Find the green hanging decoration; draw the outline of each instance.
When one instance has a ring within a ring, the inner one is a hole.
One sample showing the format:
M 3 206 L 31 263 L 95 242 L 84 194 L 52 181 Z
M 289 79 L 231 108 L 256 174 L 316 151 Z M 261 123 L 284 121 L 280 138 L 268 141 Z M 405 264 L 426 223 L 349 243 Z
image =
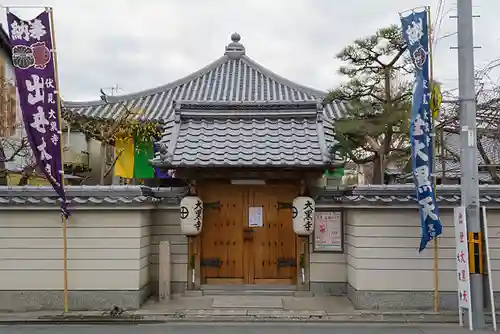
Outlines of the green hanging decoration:
M 341 167 L 336 167 L 332 169 L 330 169 L 326 168 L 324 172 L 324 176 L 328 178 L 341 178 L 344 176 L 345 172 L 345 168 L 343 166 Z

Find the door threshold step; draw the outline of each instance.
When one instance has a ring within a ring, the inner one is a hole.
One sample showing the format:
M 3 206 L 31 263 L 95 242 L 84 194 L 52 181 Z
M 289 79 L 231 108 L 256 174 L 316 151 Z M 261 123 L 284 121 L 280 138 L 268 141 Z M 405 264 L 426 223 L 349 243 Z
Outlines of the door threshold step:
M 216 296 L 213 300 L 212 307 L 221 309 L 224 308 L 236 309 L 243 308 L 243 309 L 253 308 L 264 309 L 262 308 L 271 309 L 283 309 L 283 302 L 281 297 L 273 296 Z
M 205 296 L 239 296 L 237 295 L 246 296 L 294 296 L 296 291 L 288 290 L 229 290 L 221 289 L 217 290 L 213 289 L 203 290 L 202 293 Z
M 201 290 L 247 290 L 245 291 L 252 290 L 263 290 L 267 291 L 271 290 L 290 291 L 296 291 L 297 289 L 296 285 L 273 285 L 269 284 L 265 285 L 249 284 L 240 285 L 236 284 L 205 284 L 200 286 Z

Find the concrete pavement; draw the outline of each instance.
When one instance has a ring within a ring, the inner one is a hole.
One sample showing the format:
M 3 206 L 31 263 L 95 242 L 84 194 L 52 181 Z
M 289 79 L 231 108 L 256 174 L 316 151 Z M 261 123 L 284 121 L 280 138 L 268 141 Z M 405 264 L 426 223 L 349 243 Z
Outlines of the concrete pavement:
M 58 312 L 35 312 L 0 314 L 0 324 L 42 324 L 65 323 L 122 323 L 127 324 L 168 322 L 173 323 L 186 322 L 191 323 L 228 322 L 256 322 L 267 323 L 271 322 L 280 323 L 288 322 L 299 323 L 305 322 L 312 323 L 435 323 L 443 323 L 458 324 L 458 316 L 453 313 L 411 312 L 383 312 L 359 311 L 344 313 L 336 313 L 317 311 L 300 310 L 296 311 L 288 310 L 264 309 L 181 309 L 169 312 L 147 311 L 143 310 L 126 312 L 118 316 L 113 316 L 99 311 L 73 312 L 64 313 Z
M 70 332 L 73 334 L 93 334 L 97 333 L 118 334 L 199 334 L 299 334 L 305 333 L 312 334 L 426 334 L 453 334 L 470 333 L 467 329 L 458 327 L 458 325 L 431 325 L 431 326 L 423 324 L 417 326 L 413 325 L 399 325 L 395 326 L 375 324 L 365 325 L 355 324 L 351 325 L 319 324 L 254 324 L 200 324 L 196 325 L 186 324 L 162 324 L 127 326 L 117 325 L 100 326 L 86 325 L 76 325 L 70 326 L 66 325 L 38 326 L 0 326 L 0 334 L 66 334 Z M 479 333 L 494 333 L 491 331 L 482 331 Z
M 442 323 L 458 324 L 458 314 L 454 312 L 395 311 L 385 312 L 355 310 L 349 300 L 345 297 L 296 297 L 262 296 L 245 297 L 241 296 L 176 296 L 173 300 L 159 302 L 154 300 L 149 300 L 138 310 L 124 312 L 118 316 L 114 316 L 102 311 L 73 311 L 66 313 L 59 311 L 45 311 L 18 313 L 0 313 L 0 324 L 26 324 L 81 323 L 144 324 L 148 323 L 211 322 L 236 322 L 285 323 L 289 322 L 298 323 L 306 322 L 311 323 Z

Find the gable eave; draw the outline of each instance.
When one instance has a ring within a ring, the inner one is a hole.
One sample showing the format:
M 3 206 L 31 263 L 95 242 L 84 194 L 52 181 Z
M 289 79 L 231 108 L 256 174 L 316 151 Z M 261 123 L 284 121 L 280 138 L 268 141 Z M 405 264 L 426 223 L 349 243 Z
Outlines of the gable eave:
M 229 60 L 228 56 L 224 55 L 206 66 L 186 76 L 166 84 L 152 88 L 128 94 L 110 96 L 106 96 L 109 104 L 142 98 L 143 97 L 167 91 L 188 83 L 205 74 L 215 69 L 222 64 Z M 106 103 L 102 100 L 92 100 L 90 101 L 63 101 L 63 106 L 68 108 L 98 106 Z
M 224 55 L 206 66 L 186 76 L 166 84 L 152 88 L 132 93 L 112 96 L 107 96 L 108 103 L 112 104 L 113 103 L 138 99 L 151 95 L 167 91 L 188 83 L 214 70 L 219 66 L 230 60 L 228 56 Z M 251 67 L 260 72 L 267 77 L 290 88 L 318 98 L 322 98 L 326 96 L 327 92 L 308 87 L 297 83 L 277 74 L 245 55 L 241 55 L 241 60 Z M 106 103 L 100 99 L 99 100 L 81 101 L 71 101 L 63 100 L 63 106 L 69 108 L 98 106 Z

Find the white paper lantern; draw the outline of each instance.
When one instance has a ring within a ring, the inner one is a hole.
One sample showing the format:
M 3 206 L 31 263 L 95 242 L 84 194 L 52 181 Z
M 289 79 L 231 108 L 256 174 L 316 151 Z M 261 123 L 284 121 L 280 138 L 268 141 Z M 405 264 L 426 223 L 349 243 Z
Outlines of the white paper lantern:
M 312 234 L 314 230 L 315 201 L 309 197 L 302 196 L 294 199 L 293 204 L 292 212 L 293 220 L 293 226 L 294 232 L 298 235 L 303 236 L 307 236 Z
M 181 229 L 182 233 L 186 235 L 197 235 L 201 232 L 202 228 L 203 216 L 203 203 L 199 197 L 193 196 L 186 196 L 181 200 L 180 205 Z

